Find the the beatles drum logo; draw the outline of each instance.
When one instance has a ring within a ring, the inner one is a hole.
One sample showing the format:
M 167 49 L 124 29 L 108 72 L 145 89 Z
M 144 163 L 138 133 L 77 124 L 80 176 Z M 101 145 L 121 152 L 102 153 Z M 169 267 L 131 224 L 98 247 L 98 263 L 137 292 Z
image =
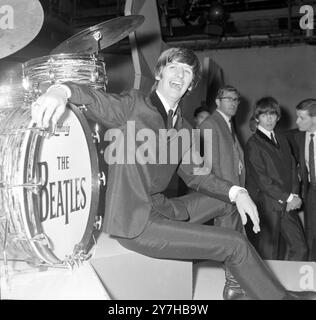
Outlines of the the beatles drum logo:
M 55 181 L 49 181 L 49 168 L 47 162 L 39 162 L 38 165 L 40 181 L 42 182 L 42 187 L 40 191 L 40 221 L 42 222 L 48 220 L 64 217 L 65 221 L 65 225 L 69 223 L 69 214 L 77 212 L 86 208 L 87 201 L 86 182 L 86 177 L 77 177 L 70 179 Z M 57 157 L 58 165 L 58 169 L 64 168 L 64 170 L 70 169 L 69 166 L 69 157 Z
M 44 229 L 76 228 L 83 229 L 87 222 L 89 216 L 91 203 L 92 177 L 91 160 L 87 141 L 84 132 L 78 119 L 73 112 L 68 111 L 68 115 L 58 127 L 52 137 L 43 139 L 41 145 L 37 163 L 37 170 L 38 178 L 41 183 L 41 188 L 39 192 L 39 217 Z

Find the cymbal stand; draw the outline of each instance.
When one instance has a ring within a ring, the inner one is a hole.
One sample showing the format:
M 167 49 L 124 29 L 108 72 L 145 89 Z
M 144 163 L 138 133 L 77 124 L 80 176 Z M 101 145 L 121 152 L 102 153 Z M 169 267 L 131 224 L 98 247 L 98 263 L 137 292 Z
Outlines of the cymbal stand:
M 97 43 L 96 50 L 96 55 L 98 58 L 99 53 L 101 50 L 100 40 L 102 39 L 102 35 L 100 31 L 96 31 L 93 35 L 93 37 Z

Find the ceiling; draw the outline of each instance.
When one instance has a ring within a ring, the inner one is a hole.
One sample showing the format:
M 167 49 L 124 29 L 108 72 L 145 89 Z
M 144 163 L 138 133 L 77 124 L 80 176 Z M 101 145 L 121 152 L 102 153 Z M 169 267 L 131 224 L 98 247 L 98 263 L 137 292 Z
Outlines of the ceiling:
M 159 12 L 162 36 L 165 42 L 187 44 L 195 49 L 243 47 L 268 44 L 277 45 L 286 43 L 303 42 L 315 43 L 315 36 L 306 37 L 306 32 L 299 27 L 299 21 L 302 15 L 299 11 L 300 7 L 305 4 L 316 5 L 316 1 L 300 0 L 220 0 L 216 1 L 210 0 L 157 0 L 157 5 Z M 110 19 L 124 15 L 125 0 L 40 0 L 44 9 L 46 22 L 55 33 L 55 37 L 60 41 L 84 29 Z

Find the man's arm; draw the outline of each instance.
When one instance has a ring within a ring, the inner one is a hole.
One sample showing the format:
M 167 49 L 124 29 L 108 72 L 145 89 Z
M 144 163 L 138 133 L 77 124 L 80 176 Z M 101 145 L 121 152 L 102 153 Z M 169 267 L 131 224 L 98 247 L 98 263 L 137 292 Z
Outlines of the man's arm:
M 48 128 L 50 124 L 54 127 L 65 111 L 67 103 L 69 102 L 76 105 L 83 106 L 86 110 L 86 116 L 109 127 L 118 127 L 127 120 L 135 104 L 135 95 L 128 93 L 124 95 L 107 94 L 104 90 L 96 90 L 87 86 L 68 82 L 61 85 L 60 84 L 51 86 L 47 91 L 47 92 L 40 96 L 33 105 L 32 112 L 32 119 L 39 125 L 37 126 Z
M 231 182 L 220 178 L 213 174 L 209 168 L 196 165 L 193 162 L 189 164 L 185 164 L 181 163 L 178 169 L 178 174 L 189 187 L 199 192 L 226 202 L 235 202 L 239 213 L 240 213 L 243 224 L 247 224 L 247 214 L 253 223 L 253 231 L 256 233 L 260 231 L 259 222 L 259 215 L 256 206 L 245 189 L 238 186 L 234 186 Z M 195 160 L 200 156 L 196 153 L 194 156 Z M 193 152 L 191 148 L 188 152 Z M 197 163 L 201 163 L 198 160 Z

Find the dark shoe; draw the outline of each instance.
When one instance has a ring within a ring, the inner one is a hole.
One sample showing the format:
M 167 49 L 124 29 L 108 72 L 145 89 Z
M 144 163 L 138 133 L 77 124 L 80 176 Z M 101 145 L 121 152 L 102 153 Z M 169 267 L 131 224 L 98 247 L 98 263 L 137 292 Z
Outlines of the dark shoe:
M 228 285 L 230 284 L 226 282 L 224 287 L 223 294 L 223 299 L 226 300 L 250 300 L 250 299 L 246 294 L 244 290 L 238 285 L 239 286 L 234 286 Z
M 316 300 L 316 292 L 312 291 L 300 291 L 302 292 L 296 291 L 288 291 L 287 290 L 286 295 L 283 300 Z
M 237 281 L 231 273 L 226 267 L 225 269 L 225 276 L 226 280 L 223 292 L 223 299 L 226 300 L 244 300 L 246 296 L 246 292 L 242 289 Z

